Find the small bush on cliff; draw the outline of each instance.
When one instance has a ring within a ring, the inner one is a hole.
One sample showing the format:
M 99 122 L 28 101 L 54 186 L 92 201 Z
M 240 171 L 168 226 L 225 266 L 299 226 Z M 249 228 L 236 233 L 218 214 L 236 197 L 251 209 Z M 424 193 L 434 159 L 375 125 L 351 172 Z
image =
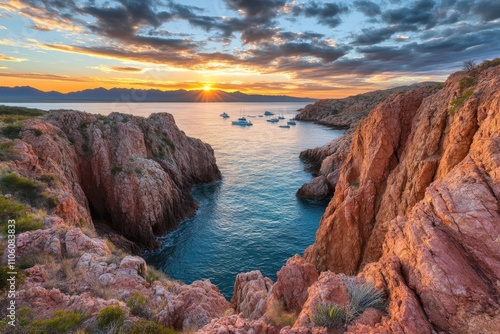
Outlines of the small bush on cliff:
M 22 131 L 22 127 L 19 125 L 14 124 L 10 124 L 1 128 L 0 133 L 4 136 L 10 139 L 19 139 L 21 138 L 20 133 Z
M 22 204 L 13 201 L 4 197 L 0 197 L 0 225 L 1 229 L 6 236 L 7 230 L 9 225 L 7 220 L 15 220 L 16 222 L 15 233 L 17 234 L 28 231 L 45 228 L 42 222 L 34 218 L 32 214 L 28 213 L 30 212 L 29 208 Z
M 98 328 L 103 329 L 107 329 L 112 327 L 115 328 L 119 328 L 123 326 L 125 319 L 125 315 L 126 317 L 125 311 L 118 306 L 107 306 L 101 310 L 97 316 L 97 324 Z
M 282 303 L 277 301 L 275 301 L 268 305 L 265 315 L 267 321 L 275 325 L 280 327 L 291 326 L 293 325 L 295 321 L 297 316 L 295 313 L 286 311 Z
M 341 306 L 334 304 L 333 305 L 329 304 L 320 304 L 316 306 L 313 315 L 313 322 L 315 326 L 324 327 L 330 328 L 339 326 L 343 324 L 346 319 L 346 315 L 344 310 Z
M 14 148 L 15 145 L 14 142 L 8 141 L 4 142 L 0 142 L 0 161 L 6 161 L 15 159 L 19 155 L 19 151 Z
M 462 69 L 467 72 L 472 72 L 476 67 L 476 63 L 473 59 L 465 61 L 463 63 Z
M 167 279 L 168 278 L 165 273 L 157 269 L 152 266 L 148 266 L 147 271 L 146 277 L 145 278 L 147 282 L 150 286 L 156 281 L 163 281 Z
M 36 320 L 31 323 L 28 327 L 34 330 L 33 332 L 41 333 L 56 334 L 61 334 L 70 332 L 75 330 L 80 327 L 84 320 L 89 317 L 85 313 L 80 311 L 66 310 L 56 310 L 50 319 L 40 320 Z
M 148 305 L 148 299 L 139 292 L 135 292 L 127 301 L 127 306 L 129 307 L 132 314 L 141 317 L 149 318 L 151 315 L 151 310 Z
M 471 89 L 469 89 L 461 96 L 453 100 L 451 103 L 452 108 L 449 111 L 450 114 L 454 114 L 467 99 L 473 94 L 473 90 Z
M 346 283 L 347 289 L 351 298 L 347 308 L 347 320 L 350 321 L 363 313 L 367 308 L 375 308 L 385 312 L 386 304 L 384 297 L 384 292 L 376 289 L 373 283 L 359 283 L 353 278 L 349 278 Z
M 5 193 L 13 193 L 23 201 L 27 202 L 33 206 L 45 206 L 52 209 L 58 205 L 57 199 L 47 192 L 42 190 L 46 187 L 45 183 L 28 179 L 15 173 L 10 173 L 0 178 L 0 190 Z

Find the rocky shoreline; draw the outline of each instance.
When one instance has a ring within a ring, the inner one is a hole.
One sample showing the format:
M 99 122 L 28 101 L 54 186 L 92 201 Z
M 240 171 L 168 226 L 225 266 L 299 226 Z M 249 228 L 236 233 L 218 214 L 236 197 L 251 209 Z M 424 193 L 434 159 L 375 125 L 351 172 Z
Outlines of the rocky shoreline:
M 442 87 L 434 85 L 392 95 L 376 106 L 345 138 L 330 146 L 326 161 L 336 169 L 334 195 L 320 223 L 315 242 L 302 257 L 297 255 L 288 260 L 273 282 L 258 271 L 238 274 L 233 297 L 229 303 L 210 281 L 198 281 L 188 285 L 170 280 L 146 265 L 142 258 L 128 255 L 93 232 L 92 216 L 114 219 L 113 228 L 133 240 L 154 247 L 153 236 L 175 226 L 161 221 L 188 215 L 194 206 L 182 211 L 172 206 L 185 201 L 183 190 L 198 182 L 209 182 L 220 177 L 211 149 L 199 141 L 185 137 L 165 113 L 145 119 L 116 114 L 106 118 L 69 111 L 23 121 L 16 139 L 9 139 L 3 129 L 2 177 L 13 172 L 35 183 L 40 194 L 30 196 L 30 205 L 20 189 L 0 198 L 0 204 L 17 214 L 15 203 L 23 203 L 31 218 L 43 221 L 45 229 L 33 228 L 17 235 L 18 262 L 26 276 L 18 288 L 17 305 L 32 316 L 17 319 L 18 329 L 48 328 L 56 325 L 48 319 L 61 319 L 64 310 L 67 332 L 92 333 L 172 333 L 176 331 L 210 333 L 492 333 L 500 330 L 500 63 L 496 60 L 481 64 L 472 71 L 453 73 Z M 147 222 L 134 220 L 134 213 L 153 211 Z M 158 177 L 172 188 L 168 191 L 154 185 Z M 157 202 L 157 194 L 172 201 L 166 204 Z M 150 192 L 141 196 L 139 186 Z M 12 329 L 1 323 L 4 333 Z M 15 184 L 28 184 L 22 179 Z

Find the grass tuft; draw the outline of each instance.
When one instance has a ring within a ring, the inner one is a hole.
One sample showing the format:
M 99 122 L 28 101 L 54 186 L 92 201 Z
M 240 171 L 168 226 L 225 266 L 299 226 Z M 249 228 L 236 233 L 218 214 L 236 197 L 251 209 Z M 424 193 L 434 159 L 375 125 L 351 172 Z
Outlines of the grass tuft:
M 341 306 L 334 304 L 320 304 L 316 306 L 313 315 L 313 322 L 315 326 L 322 327 L 332 328 L 333 327 L 337 327 L 343 324 L 346 320 L 346 314 L 344 310 Z
M 384 298 L 384 292 L 380 290 L 376 289 L 373 283 L 358 283 L 355 278 L 351 278 L 347 280 L 346 286 L 351 298 L 347 310 L 347 320 L 350 321 L 363 313 L 366 309 L 371 308 L 375 308 L 385 312 L 386 302 Z

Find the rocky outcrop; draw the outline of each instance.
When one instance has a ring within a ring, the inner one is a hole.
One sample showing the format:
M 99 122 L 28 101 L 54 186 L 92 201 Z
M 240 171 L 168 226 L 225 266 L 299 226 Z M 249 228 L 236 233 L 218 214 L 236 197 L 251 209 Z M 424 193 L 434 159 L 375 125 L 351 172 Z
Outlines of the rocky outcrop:
M 304 286 L 299 283 L 283 284 L 283 273 L 296 272 L 298 257 L 290 260 L 280 273 L 268 296 L 268 307 L 281 304 L 284 309 L 272 309 L 283 319 L 290 320 L 289 310 L 299 311 L 292 326 L 281 325 L 280 333 L 495 333 L 500 331 L 500 70 L 499 61 L 486 63 L 471 73 L 458 73 L 451 76 L 443 87 L 423 87 L 393 96 L 381 104 L 361 123 L 354 133 L 349 152 L 342 166 L 334 196 L 321 221 L 314 244 L 305 253 L 305 259 L 322 272 L 314 279 L 303 296 Z M 386 307 L 369 308 L 329 329 L 316 327 L 317 306 L 337 304 L 348 312 L 354 295 L 352 282 L 372 284 L 385 295 Z M 302 298 L 290 297 L 293 292 L 305 297 L 305 301 L 291 308 L 287 304 Z M 227 325 L 227 318 L 212 321 L 211 325 Z M 276 326 L 276 316 L 261 319 Z M 207 333 L 214 333 L 218 327 L 205 327 Z M 240 319 L 241 326 L 247 326 L 250 320 Z
M 349 153 L 342 167 L 334 196 L 321 222 L 317 234 L 315 244 L 306 251 L 306 258 L 317 266 L 321 270 L 328 269 L 348 273 L 355 273 L 359 268 L 365 246 L 372 232 L 373 221 L 378 211 L 385 189 L 387 177 L 397 164 L 404 144 L 410 134 L 411 124 L 424 98 L 436 92 L 436 88 L 426 87 L 396 95 L 377 106 L 367 119 L 363 121 L 354 134 Z M 321 241 L 328 239 L 327 243 Z
M 266 308 L 266 302 L 268 295 L 273 283 L 269 278 L 263 276 L 259 270 L 246 273 L 241 273 L 236 276 L 234 288 L 234 293 L 231 302 L 234 306 L 237 313 L 242 313 L 245 318 L 252 320 L 256 320 L 260 318 L 265 314 Z
M 393 94 L 414 89 L 421 86 L 435 85 L 437 83 L 427 82 L 406 86 L 402 86 L 384 90 L 379 90 L 340 99 L 324 99 L 304 107 L 296 117 L 297 120 L 308 121 L 312 121 L 339 129 L 345 129 L 354 128 L 360 120 L 367 116 L 373 108 Z
M 297 195 L 302 198 L 314 200 L 322 200 L 330 198 L 333 194 L 340 175 L 340 168 L 347 157 L 355 129 L 362 120 L 379 104 L 388 99 L 392 95 L 419 87 L 432 86 L 436 87 L 436 83 L 427 82 L 409 86 L 403 86 L 385 90 L 366 93 L 342 99 L 321 100 L 314 104 L 305 107 L 296 118 L 300 120 L 312 121 L 339 129 L 348 129 L 342 136 L 321 147 L 306 150 L 300 153 L 300 158 L 311 167 L 307 169 L 314 174 L 319 174 L 310 182 L 305 184 L 298 190 Z
M 74 225 L 92 225 L 90 215 L 107 223 L 116 231 L 135 242 L 148 247 L 156 246 L 155 235 L 163 234 L 175 228 L 181 220 L 194 213 L 196 204 L 190 193 L 191 186 L 196 183 L 213 181 L 221 178 L 211 147 L 199 140 L 188 137 L 176 127 L 173 117 L 168 114 L 154 114 L 147 118 L 137 117 L 115 113 L 105 117 L 74 111 L 53 111 L 43 118 L 27 122 L 23 134 L 22 149 L 24 159 L 16 163 L 19 170 L 36 170 L 58 176 L 58 204 L 55 212 Z

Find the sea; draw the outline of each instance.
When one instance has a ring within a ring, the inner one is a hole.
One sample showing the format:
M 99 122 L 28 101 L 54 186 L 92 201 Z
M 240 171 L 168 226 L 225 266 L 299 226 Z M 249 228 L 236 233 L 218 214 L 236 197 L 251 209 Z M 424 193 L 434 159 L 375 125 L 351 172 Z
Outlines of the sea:
M 187 283 L 208 279 L 217 286 L 229 300 L 232 296 L 235 278 L 238 273 L 259 270 L 274 281 L 279 270 L 293 254 L 303 254 L 304 250 L 314 242 L 315 233 L 327 203 L 302 200 L 295 196 L 301 185 L 311 180 L 313 176 L 304 170 L 306 166 L 299 158 L 299 153 L 306 149 L 321 146 L 339 136 L 344 132 L 307 122 L 299 122 L 288 129 L 279 127 L 295 116 L 307 103 L 11 103 L 18 105 L 46 110 L 57 109 L 70 109 L 105 115 L 115 111 L 146 117 L 155 112 L 168 112 L 174 116 L 177 126 L 189 136 L 202 139 L 213 147 L 218 165 L 222 173 L 222 180 L 211 184 L 196 186 L 192 192 L 199 205 L 197 215 L 182 222 L 178 229 L 160 238 L 162 247 L 155 251 L 145 252 L 144 257 L 148 263 L 163 271 L 171 278 Z M 260 117 L 266 110 L 286 118 L 277 123 L 266 122 L 269 117 Z M 243 115 L 254 125 L 245 127 L 230 124 Z M 219 115 L 225 111 L 231 117 L 225 120 Z

